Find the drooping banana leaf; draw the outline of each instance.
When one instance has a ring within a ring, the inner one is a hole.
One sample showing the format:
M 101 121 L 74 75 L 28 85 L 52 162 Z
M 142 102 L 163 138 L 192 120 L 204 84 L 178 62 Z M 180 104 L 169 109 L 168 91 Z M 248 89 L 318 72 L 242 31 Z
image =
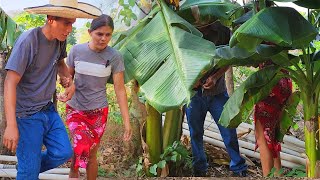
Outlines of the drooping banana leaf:
M 17 24 L 10 18 L 8 18 L 7 21 L 7 45 L 11 47 L 14 45 L 15 40 L 18 35 L 17 34 L 21 35 L 19 33 Z
M 186 0 L 181 6 L 180 10 L 179 10 L 178 14 L 192 24 L 196 26 L 202 26 L 213 23 L 214 22 L 218 20 L 220 20 L 220 22 L 226 26 L 230 26 L 232 25 L 232 21 L 240 17 L 244 12 L 243 8 L 238 4 L 237 3 L 233 3 L 229 0 Z
M 0 43 L 2 43 L 4 38 L 5 37 L 7 28 L 6 27 L 7 25 L 6 20 L 8 16 L 6 15 L 4 11 L 0 8 L 0 25 L 1 29 L 0 36 Z
M 316 0 L 272 0 L 270 1 L 285 2 L 292 2 L 299 6 L 311 9 L 319 9 L 320 7 L 320 1 Z
M 148 16 L 149 20 L 145 26 L 129 35 L 121 41 L 121 45 L 115 45 L 124 56 L 126 70 L 128 74 L 138 81 L 141 93 L 143 94 L 150 105 L 160 112 L 163 112 L 180 107 L 188 102 L 193 94 L 192 88 L 194 83 L 201 78 L 204 73 L 209 70 L 211 61 L 215 52 L 215 48 L 214 44 L 202 38 L 202 34 L 190 24 L 172 11 L 163 1 L 159 1 L 161 6 L 158 12 L 151 17 Z
M 293 93 L 292 94 L 287 101 L 285 106 L 282 112 L 282 115 L 280 121 L 280 131 L 277 131 L 276 137 L 281 143 L 283 140 L 284 135 L 288 132 L 289 128 L 294 125 L 294 120 L 293 122 L 297 109 L 297 105 L 299 104 L 300 98 L 300 93 L 301 92 L 297 91 Z
M 159 12 L 161 7 L 157 6 L 152 9 L 152 10 L 146 17 L 139 21 L 139 23 L 135 26 L 127 31 L 118 33 L 114 36 L 112 38 L 112 46 L 120 51 L 124 58 L 125 62 L 134 59 L 131 54 L 132 53 L 127 52 L 127 50 L 125 47 L 126 45 L 132 41 L 137 33 L 138 33 L 152 20 L 153 16 Z M 131 76 L 133 75 L 127 72 L 129 72 L 126 68 L 126 70 L 124 73 L 125 83 L 126 83 L 133 79 L 135 77 Z M 109 83 L 113 83 L 112 80 L 112 78 L 111 77 Z M 128 68 L 127 66 L 125 67 Z
M 263 41 L 271 42 L 284 47 L 289 47 L 298 48 L 307 47 L 311 41 L 315 38 L 318 33 L 316 29 L 298 12 L 295 9 L 287 7 L 272 7 L 270 8 L 266 8 L 262 10 L 238 28 L 233 35 L 230 41 L 230 46 L 232 47 L 235 45 L 251 50 L 255 50 L 255 47 Z
M 251 10 L 249 11 L 240 17 L 234 20 L 233 22 L 233 26 L 239 25 L 242 24 L 248 20 L 252 17 L 253 17 L 254 13 L 253 14 L 253 10 Z
M 8 49 L 8 48 L 13 46 L 15 41 L 22 32 L 22 29 L 6 14 L 0 7 L 0 43 L 1 45 L 0 50 L 3 50 Z M 8 53 L 10 53 L 9 51 Z
M 298 64 L 300 60 L 300 58 L 296 56 L 289 54 L 288 51 L 283 51 L 269 58 L 274 62 L 272 63 L 274 63 L 282 67 L 286 67 L 291 66 L 294 64 Z
M 220 68 L 226 66 L 249 66 L 256 65 L 260 63 L 271 59 L 276 56 L 280 56 L 277 54 L 280 54 L 283 48 L 278 46 L 274 46 L 262 44 L 258 45 L 255 52 L 250 52 L 245 49 L 235 46 L 231 48 L 230 46 L 221 46 L 217 47 L 216 52 L 213 63 L 211 64 L 213 65 L 215 69 Z
M 249 77 L 248 77 L 246 81 L 240 85 L 226 103 L 223 111 L 219 120 L 219 124 L 225 127 L 235 128 L 243 121 L 247 120 L 250 115 L 255 104 L 264 98 L 268 96 L 275 84 L 277 84 L 279 80 L 284 76 L 280 73 L 280 68 L 276 66 L 267 67 L 256 72 Z
M 293 3 L 297 4 L 296 5 L 307 8 L 312 9 L 319 9 L 320 7 L 320 2 L 317 0 L 300 0 Z

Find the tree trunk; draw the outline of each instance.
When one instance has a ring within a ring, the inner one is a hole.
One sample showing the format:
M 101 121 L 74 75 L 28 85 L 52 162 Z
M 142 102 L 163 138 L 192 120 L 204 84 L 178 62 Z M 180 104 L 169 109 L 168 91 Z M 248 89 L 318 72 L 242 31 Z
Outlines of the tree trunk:
M 4 131 L 6 124 L 4 110 L 4 82 L 6 74 L 5 67 L 5 55 L 4 53 L 0 53 L 0 154 L 3 154 L 4 150 L 2 143 L 2 140 Z
M 232 67 L 228 67 L 230 68 L 226 71 L 225 76 L 226 85 L 228 94 L 230 96 L 232 95 L 234 91 L 234 87 L 233 74 L 233 69 Z

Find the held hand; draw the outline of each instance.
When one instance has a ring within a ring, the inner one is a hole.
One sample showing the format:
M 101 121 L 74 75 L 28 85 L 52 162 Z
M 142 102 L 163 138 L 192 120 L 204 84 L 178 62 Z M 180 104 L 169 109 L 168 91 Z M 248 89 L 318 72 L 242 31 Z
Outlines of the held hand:
M 124 141 L 128 141 L 131 140 L 132 134 L 131 126 L 129 122 L 128 124 L 125 124 L 125 129 L 124 136 L 123 137 Z
M 4 146 L 8 149 L 13 153 L 15 152 L 17 147 L 19 138 L 19 134 L 17 126 L 7 126 L 5 130 L 3 138 L 3 142 Z
M 71 77 L 60 77 L 60 84 L 65 88 L 69 87 L 71 85 L 72 79 Z
M 65 92 L 63 94 L 59 94 L 57 97 L 58 100 L 62 102 L 66 102 L 71 99 L 75 91 L 75 86 L 72 82 L 71 85 L 69 87 L 65 88 Z
M 212 76 L 211 76 L 209 77 L 208 77 L 205 83 L 204 85 L 203 83 L 203 88 L 206 89 L 210 89 L 216 85 L 217 79 Z

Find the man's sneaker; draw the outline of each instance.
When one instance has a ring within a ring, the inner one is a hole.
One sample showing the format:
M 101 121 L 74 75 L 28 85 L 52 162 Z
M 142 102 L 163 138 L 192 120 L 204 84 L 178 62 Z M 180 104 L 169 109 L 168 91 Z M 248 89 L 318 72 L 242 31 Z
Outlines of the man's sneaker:
M 194 177 L 207 177 L 207 172 L 206 171 L 194 170 Z
M 236 177 L 247 177 L 247 170 L 243 170 L 245 171 L 237 172 L 233 172 L 233 176 Z

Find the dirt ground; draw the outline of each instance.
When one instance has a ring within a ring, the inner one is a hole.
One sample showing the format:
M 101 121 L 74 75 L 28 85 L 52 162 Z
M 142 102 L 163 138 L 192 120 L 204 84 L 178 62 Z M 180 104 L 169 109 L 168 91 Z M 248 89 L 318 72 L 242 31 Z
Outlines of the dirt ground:
M 142 153 L 141 152 L 140 146 L 134 147 L 140 137 L 134 137 L 130 143 L 122 141 L 123 130 L 122 125 L 114 121 L 108 121 L 106 131 L 102 139 L 99 151 L 97 157 L 99 165 L 98 174 L 98 180 L 109 179 L 145 179 L 147 176 L 138 177 L 136 171 L 136 165 Z M 247 178 L 240 178 L 234 177 L 228 166 L 229 160 L 227 153 L 224 149 L 206 143 L 205 146 L 209 164 L 208 174 L 208 178 L 197 178 L 193 177 L 191 168 L 180 170 L 176 177 L 168 177 L 165 179 L 209 179 L 213 177 L 221 179 L 263 179 L 261 175 L 262 173 L 259 159 L 245 157 L 250 166 L 248 166 L 248 174 Z M 190 140 L 188 137 L 184 136 L 182 140 L 183 143 L 191 154 L 190 144 Z M 70 162 L 69 162 L 61 166 L 64 167 L 70 167 Z M 85 179 L 85 175 L 81 174 L 81 179 Z M 289 171 L 287 168 L 285 171 Z
M 138 161 L 139 157 L 139 152 L 132 152 L 132 149 L 129 144 L 122 141 L 122 132 L 123 134 L 122 125 L 112 121 L 108 121 L 107 129 L 101 143 L 100 150 L 98 155 L 99 169 L 99 179 L 112 178 L 137 178 L 136 169 L 136 165 Z M 209 164 L 208 175 L 209 177 L 224 178 L 230 178 L 233 176 L 231 172 L 228 167 L 229 159 L 227 153 L 224 149 L 220 148 L 214 146 L 209 144 L 205 144 L 205 148 L 207 153 Z M 260 162 L 256 159 L 248 158 L 249 161 L 255 165 L 249 166 L 248 173 L 248 178 L 254 178 L 256 179 L 261 178 L 261 171 Z M 192 169 L 185 169 L 177 176 L 186 178 L 188 177 L 192 177 Z M 187 143 L 186 147 L 190 150 L 189 138 L 185 137 L 184 142 L 188 142 Z

